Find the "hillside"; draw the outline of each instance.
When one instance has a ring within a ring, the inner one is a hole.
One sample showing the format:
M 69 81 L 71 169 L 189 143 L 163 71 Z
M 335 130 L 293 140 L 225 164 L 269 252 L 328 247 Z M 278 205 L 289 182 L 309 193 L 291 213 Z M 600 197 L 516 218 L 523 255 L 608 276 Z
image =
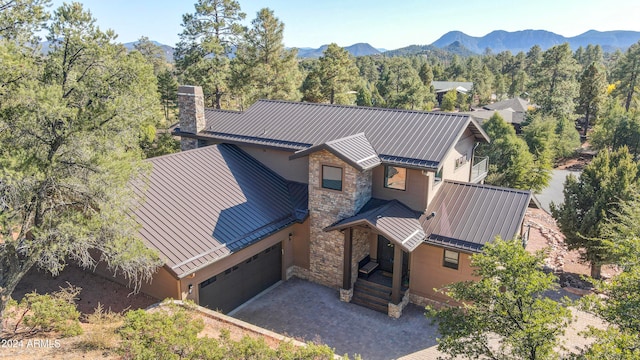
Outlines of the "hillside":
M 357 43 L 352 45 L 344 48 L 352 55 L 357 56 L 376 55 L 381 53 L 379 50 L 367 43 Z M 323 55 L 323 52 L 327 49 L 328 45 L 324 45 L 316 49 L 312 48 L 298 48 L 298 58 L 317 58 Z
M 619 48 L 623 50 L 640 40 L 640 32 L 632 31 L 607 31 L 603 32 L 592 30 L 573 37 L 567 37 L 543 30 L 528 30 L 509 32 L 501 30 L 497 30 L 481 37 L 474 37 L 459 31 L 450 31 L 431 44 L 438 48 L 444 48 L 456 42 L 472 52 L 478 54 L 484 53 L 485 49 L 489 48 L 495 53 L 510 50 L 513 54 L 522 51 L 527 52 L 533 45 L 538 45 L 544 50 L 556 45 L 568 42 L 573 50 L 581 46 L 585 47 L 590 44 L 595 45 L 600 45 L 604 51 L 614 51 Z

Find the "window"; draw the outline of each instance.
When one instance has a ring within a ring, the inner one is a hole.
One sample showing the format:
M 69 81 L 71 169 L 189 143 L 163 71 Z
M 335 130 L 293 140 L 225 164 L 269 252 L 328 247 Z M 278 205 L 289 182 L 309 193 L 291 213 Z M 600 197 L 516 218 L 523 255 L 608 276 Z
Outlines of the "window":
M 406 168 L 397 167 L 391 166 L 385 166 L 385 176 L 384 187 L 387 188 L 399 190 L 406 190 Z
M 444 257 L 443 266 L 454 269 L 458 270 L 459 260 L 459 252 L 457 252 L 445 249 L 444 252 Z
M 343 169 L 339 167 L 330 166 L 326 165 L 322 165 L 322 188 L 330 189 L 335 190 L 342 191 L 342 175 Z
M 442 178 L 443 168 L 441 168 L 436 172 L 434 181 L 436 184 L 442 181 Z
M 457 169 L 462 166 L 466 164 L 468 162 L 467 155 L 465 154 L 455 160 L 455 169 Z

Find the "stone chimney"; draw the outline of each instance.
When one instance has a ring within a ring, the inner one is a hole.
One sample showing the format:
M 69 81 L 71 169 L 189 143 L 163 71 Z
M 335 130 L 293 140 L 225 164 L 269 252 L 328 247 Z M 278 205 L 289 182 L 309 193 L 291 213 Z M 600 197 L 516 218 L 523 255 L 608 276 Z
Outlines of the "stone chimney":
M 201 86 L 194 86 L 184 85 L 178 87 L 178 104 L 179 110 L 180 132 L 187 133 L 196 134 L 205 129 L 206 121 L 204 111 L 204 96 Z M 198 148 L 198 140 L 182 136 L 181 139 L 181 150 L 183 151 Z

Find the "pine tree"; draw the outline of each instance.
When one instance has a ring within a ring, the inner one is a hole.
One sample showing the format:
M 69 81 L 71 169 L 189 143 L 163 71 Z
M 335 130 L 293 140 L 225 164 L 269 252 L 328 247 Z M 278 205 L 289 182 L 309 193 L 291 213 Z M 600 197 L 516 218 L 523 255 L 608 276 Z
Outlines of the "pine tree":
M 49 30 L 50 51 L 45 59 L 36 54 L 15 51 L 16 42 L 0 38 L 0 58 L 9 60 L 7 64 L 21 63 L 21 68 L 3 67 L 0 71 L 24 71 L 23 75 L 3 87 L 5 91 L 0 92 L 0 129 L 12 129 L 0 133 L 0 318 L 17 283 L 34 265 L 55 275 L 62 271 L 69 260 L 85 267 L 95 266 L 97 252 L 110 269 L 123 275 L 137 285 L 150 279 L 160 261 L 156 253 L 145 246 L 137 237 L 136 222 L 129 214 L 137 199 L 129 186 L 130 182 L 144 167 L 140 160 L 143 153 L 135 145 L 139 139 L 141 128 L 156 121 L 158 98 L 152 67 L 136 52 L 128 53 L 123 46 L 114 43 L 115 35 L 112 31 L 100 32 L 91 16 L 79 3 L 63 4 L 55 11 Z
M 573 56 L 568 43 L 552 47 L 544 52 L 540 64 L 535 68 L 534 73 L 531 77 L 533 81 L 529 86 L 531 90 L 533 100 L 540 106 L 540 110 L 545 114 L 551 115 L 557 118 L 572 116 L 575 110 L 574 99 L 578 97 L 579 91 L 577 76 L 579 70 L 579 66 Z
M 240 23 L 246 16 L 241 10 L 238 2 L 234 0 L 199 0 L 195 5 L 195 13 L 183 15 L 182 32 L 174 54 L 177 68 L 185 83 L 197 84 L 203 87 L 205 94 L 212 94 L 214 98 L 213 105 L 220 110 L 222 106 L 222 96 L 228 92 L 230 77 L 229 57 L 244 31 Z
M 332 42 L 327 48 L 319 59 L 318 64 L 308 75 L 309 81 L 305 80 L 306 86 L 304 83 L 302 87 L 312 93 L 304 92 L 304 97 L 306 101 L 313 101 L 310 99 L 321 100 L 316 102 L 329 101 L 330 104 L 338 103 L 343 104 L 349 104 L 353 103 L 352 98 L 349 93 L 354 91 L 355 83 L 358 77 L 359 72 L 352 57 L 348 51 Z M 322 93 L 322 97 L 313 96 L 318 90 Z M 316 84 L 320 86 L 317 88 L 310 84 Z
M 591 163 L 585 167 L 579 179 L 569 175 L 564 185 L 564 202 L 559 205 L 551 204 L 552 213 L 565 237 L 570 249 L 585 249 L 584 259 L 591 263 L 591 276 L 599 279 L 601 265 L 607 261 L 607 252 L 602 245 L 602 227 L 608 220 L 613 222 L 620 203 L 629 200 L 637 185 L 637 178 L 638 166 L 633 160 L 627 148 L 623 147 L 613 152 L 606 149 L 600 151 Z
M 299 91 L 302 81 L 302 75 L 298 67 L 297 58 L 297 49 L 288 50 L 284 47 L 283 40 L 284 25 L 275 15 L 273 11 L 267 8 L 263 8 L 258 13 L 256 18 L 252 22 L 252 27 L 245 35 L 243 41 L 238 47 L 233 63 L 234 92 L 243 97 L 243 103 L 249 105 L 259 99 L 299 100 L 301 96 Z
M 615 93 L 623 98 L 624 107 L 626 111 L 629 111 L 636 99 L 636 91 L 638 86 L 640 70 L 640 40 L 639 42 L 631 46 L 620 59 L 613 70 L 613 80 L 617 81 L 618 83 L 615 90 Z
M 580 86 L 578 102 L 577 113 L 586 115 L 583 124 L 583 135 L 587 136 L 587 131 L 589 126 L 598 116 L 600 108 L 607 96 L 607 83 L 605 71 L 602 65 L 592 62 L 580 76 Z

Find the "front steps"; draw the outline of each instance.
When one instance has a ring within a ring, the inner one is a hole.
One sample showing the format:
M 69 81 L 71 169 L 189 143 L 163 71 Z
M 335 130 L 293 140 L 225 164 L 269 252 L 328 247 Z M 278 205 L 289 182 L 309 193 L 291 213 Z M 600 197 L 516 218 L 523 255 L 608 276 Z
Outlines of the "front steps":
M 388 305 L 391 300 L 391 296 L 392 288 L 387 286 L 378 284 L 361 278 L 359 278 L 355 281 L 351 302 L 386 314 L 388 313 Z M 404 291 L 402 291 L 400 296 L 404 296 Z

